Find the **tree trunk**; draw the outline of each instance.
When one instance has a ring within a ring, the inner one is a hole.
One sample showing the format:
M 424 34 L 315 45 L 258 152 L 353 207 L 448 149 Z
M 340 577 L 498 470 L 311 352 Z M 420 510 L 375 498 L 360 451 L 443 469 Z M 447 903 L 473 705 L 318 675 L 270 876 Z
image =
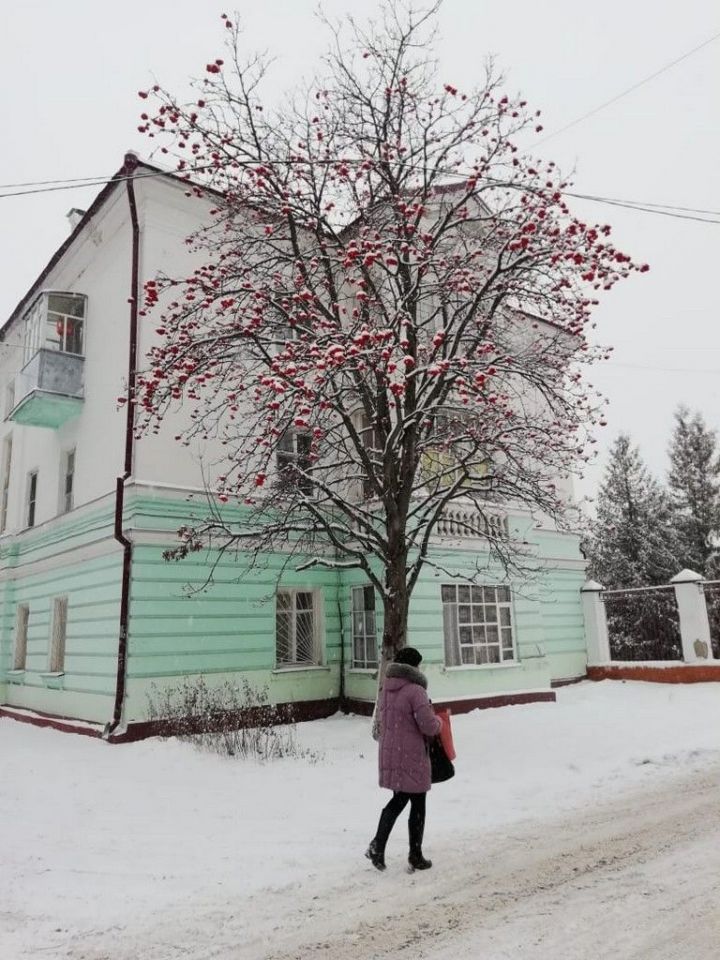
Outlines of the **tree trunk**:
M 379 677 L 379 690 L 381 686 L 387 665 L 401 648 L 406 645 L 409 608 L 409 596 L 406 575 L 406 556 L 402 552 L 387 569 L 385 579 L 387 591 L 384 603 L 384 625 Z
M 406 555 L 404 551 L 392 564 L 387 566 L 385 575 L 386 593 L 384 600 L 384 627 L 380 661 L 378 671 L 376 700 L 372 724 L 375 740 L 379 735 L 378 715 L 377 711 L 387 666 L 393 659 L 398 650 L 406 645 L 410 596 L 408 590 L 406 576 Z

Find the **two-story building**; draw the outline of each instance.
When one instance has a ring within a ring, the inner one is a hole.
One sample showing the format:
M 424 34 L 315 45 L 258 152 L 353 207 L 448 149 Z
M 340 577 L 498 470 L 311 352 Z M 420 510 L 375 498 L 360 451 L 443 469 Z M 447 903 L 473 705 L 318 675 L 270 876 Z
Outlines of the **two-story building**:
M 132 405 L 118 403 L 153 343 L 155 322 L 138 314 L 142 283 L 160 274 L 187 274 L 195 267 L 186 239 L 209 216 L 210 202 L 190 195 L 186 183 L 128 155 L 122 168 L 86 210 L 71 212 L 72 231 L 2 327 L 0 349 L 0 713 L 121 738 L 147 734 L 148 695 L 184 677 L 243 678 L 268 689 L 271 702 L 295 704 L 298 717 L 333 713 L 341 701 L 362 710 L 374 699 L 381 615 L 374 593 L 358 571 L 310 569 L 297 574 L 280 552 L 249 571 L 240 558 L 223 557 L 214 568 L 212 582 L 200 592 L 214 558 L 198 552 L 182 562 L 166 562 L 162 553 L 175 545 L 177 528 L 201 516 L 205 507 L 203 450 L 176 443 L 184 411 L 176 411 L 159 435 L 135 439 Z M 577 538 L 519 511 L 499 510 L 493 522 L 515 531 L 530 545 L 543 572 L 536 583 L 509 584 L 502 573 L 481 585 L 441 580 L 429 571 L 416 586 L 409 617 L 411 642 L 423 651 L 435 702 L 452 702 L 456 708 L 554 698 L 553 684 L 585 674 L 586 656 L 580 595 L 585 570 Z M 433 548 L 439 556 L 452 551 L 454 565 L 473 567 L 478 554 L 487 551 L 486 530 L 451 510 L 441 522 Z

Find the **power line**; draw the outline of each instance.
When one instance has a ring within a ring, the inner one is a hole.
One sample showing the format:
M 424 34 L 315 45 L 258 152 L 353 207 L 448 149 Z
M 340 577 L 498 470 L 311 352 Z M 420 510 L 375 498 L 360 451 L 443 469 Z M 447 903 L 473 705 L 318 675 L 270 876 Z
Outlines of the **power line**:
M 0 193 L 0 199 L 73 189 L 94 186 L 104 186 L 112 182 L 123 182 L 130 179 L 153 178 L 170 176 L 182 179 L 182 171 L 175 172 L 171 171 L 159 171 L 157 172 L 140 173 L 125 176 L 119 175 L 107 177 L 100 176 L 93 178 L 81 178 L 63 181 L 58 180 L 38 181 L 39 184 L 59 184 L 54 186 L 40 186 L 32 189 L 20 190 L 16 192 Z M 208 166 L 195 168 L 192 172 L 208 169 Z M 5 186 L 0 186 L 0 189 L 5 189 Z M 189 186 L 195 185 L 189 182 Z M 23 186 L 21 183 L 15 186 Z
M 566 192 L 565 195 L 578 199 L 601 203 L 612 206 L 619 207 L 640 212 L 705 223 L 720 223 L 720 219 L 698 216 L 693 214 L 677 212 L 684 208 L 654 204 L 648 206 L 638 202 L 620 200 L 570 192 Z M 701 211 L 720 218 L 720 211 Z
M 533 147 L 537 146 L 562 133 L 591 117 L 633 92 L 701 50 L 719 38 L 720 33 L 716 33 L 705 41 L 636 83 L 594 108 L 571 121 L 560 128 L 550 133 L 533 143 Z
M 612 360 L 604 361 L 604 364 L 611 367 L 651 372 L 690 374 L 695 374 L 720 375 L 720 368 L 688 368 L 666 367 L 643 365 L 619 362 Z M 593 369 L 601 370 L 603 366 L 603 362 L 601 362 Z
M 720 219 L 711 219 L 715 217 L 720 218 L 720 211 L 667 204 L 651 203 L 563 191 L 565 195 L 573 198 L 620 207 L 640 212 L 705 223 L 720 224 Z M 122 176 L 87 178 L 79 178 L 66 181 L 37 181 L 37 183 L 55 184 L 0 194 L 1 199 L 74 189 L 86 186 L 104 186 L 111 182 L 123 182 L 130 179 L 153 178 L 168 176 L 182 176 L 170 171 L 161 171 Z M 440 172 L 445 175 L 464 178 L 469 175 L 449 170 Z M 498 181 L 499 186 L 513 186 Z M 199 189 L 203 189 L 203 184 L 198 184 Z M 705 214 L 708 216 L 698 216 L 694 214 Z M 204 167 L 192 171 L 208 169 Z
M 615 198 L 599 197 L 592 195 L 573 193 L 566 194 L 581 199 L 599 200 L 610 203 L 621 203 L 631 206 L 638 206 L 646 208 L 653 208 L 685 212 L 711 215 L 720 217 L 720 210 L 711 210 L 700 208 L 696 208 L 666 204 L 661 204 L 644 201 L 635 201 Z

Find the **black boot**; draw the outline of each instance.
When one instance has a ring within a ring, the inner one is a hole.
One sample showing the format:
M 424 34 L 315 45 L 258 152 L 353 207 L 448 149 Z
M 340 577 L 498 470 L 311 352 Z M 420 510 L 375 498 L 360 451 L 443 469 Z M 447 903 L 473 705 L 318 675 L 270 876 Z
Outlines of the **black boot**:
M 384 851 L 379 848 L 375 839 L 373 839 L 370 843 L 365 855 L 370 860 L 374 867 L 380 871 L 384 871 L 386 867 L 384 856 Z
M 413 795 L 409 823 L 409 872 L 416 870 L 425 870 L 432 867 L 432 862 L 423 857 L 422 849 L 425 821 L 426 794 Z
M 411 850 L 408 861 L 409 866 L 407 871 L 412 872 L 416 870 L 426 870 L 432 867 L 432 861 L 425 858 L 420 850 Z

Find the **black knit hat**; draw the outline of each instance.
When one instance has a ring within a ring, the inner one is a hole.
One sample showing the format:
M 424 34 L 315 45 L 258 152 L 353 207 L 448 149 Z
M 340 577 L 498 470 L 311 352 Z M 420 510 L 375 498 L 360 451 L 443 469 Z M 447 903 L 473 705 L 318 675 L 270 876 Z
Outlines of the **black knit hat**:
M 404 647 L 398 651 L 394 658 L 394 662 L 409 665 L 417 668 L 423 659 L 421 653 L 416 649 L 412 647 Z

